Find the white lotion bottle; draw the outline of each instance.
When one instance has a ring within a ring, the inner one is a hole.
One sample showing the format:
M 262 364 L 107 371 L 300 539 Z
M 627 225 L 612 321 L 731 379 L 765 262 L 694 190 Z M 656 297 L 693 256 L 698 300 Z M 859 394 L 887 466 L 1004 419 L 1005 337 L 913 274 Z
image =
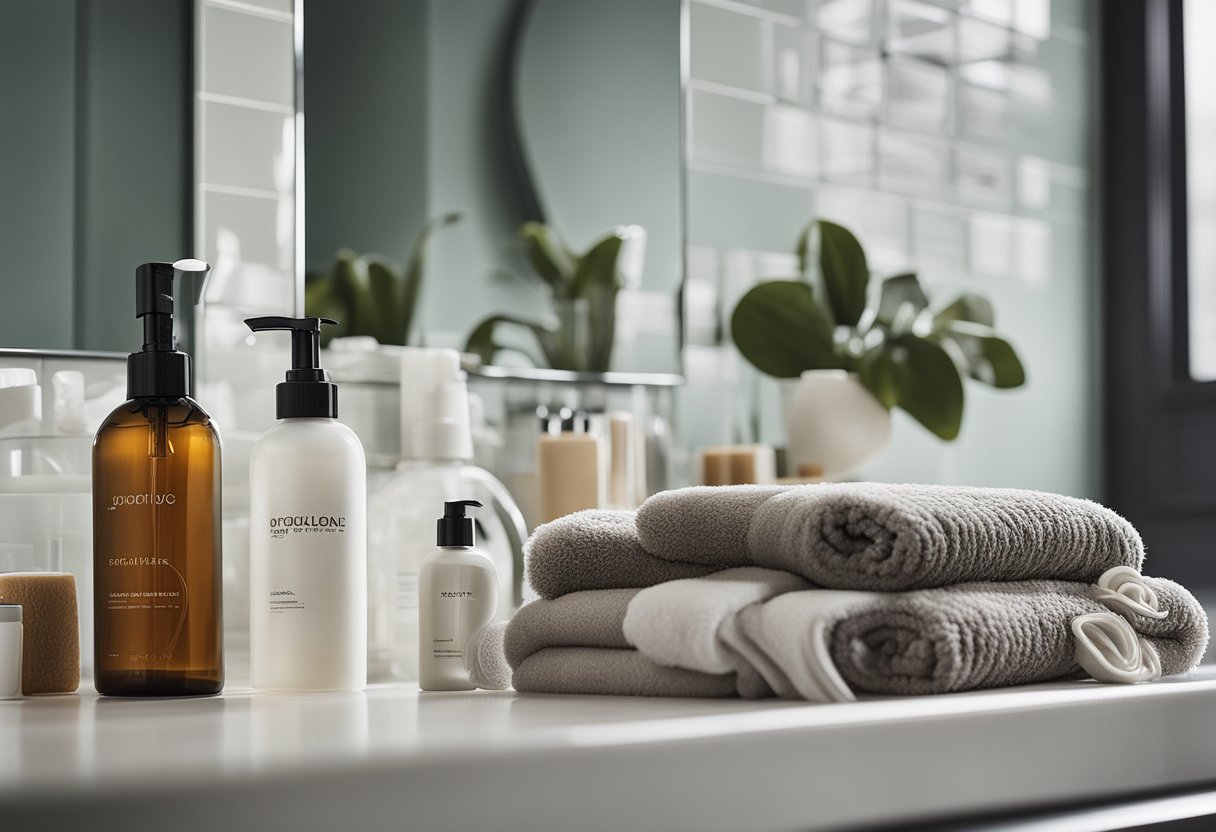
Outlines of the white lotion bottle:
M 271 690 L 359 690 L 366 686 L 367 623 L 366 466 L 363 448 L 354 431 L 337 420 L 337 388 L 319 365 L 319 326 L 335 322 L 321 318 L 261 317 L 245 321 L 253 331 L 288 330 L 292 335 L 292 368 L 276 389 L 276 423 L 253 448 L 250 467 L 251 523 L 250 578 L 251 616 L 251 675 L 254 688 Z
M 470 678 L 464 662 L 465 647 L 471 636 L 494 618 L 498 600 L 498 578 L 490 556 L 474 547 L 475 540 L 473 519 L 465 515 L 466 506 L 481 507 L 481 503 L 473 500 L 444 502 L 444 516 L 437 521 L 438 548 L 423 561 L 419 575 L 419 686 L 424 691 L 451 691 L 474 690 L 477 686 Z

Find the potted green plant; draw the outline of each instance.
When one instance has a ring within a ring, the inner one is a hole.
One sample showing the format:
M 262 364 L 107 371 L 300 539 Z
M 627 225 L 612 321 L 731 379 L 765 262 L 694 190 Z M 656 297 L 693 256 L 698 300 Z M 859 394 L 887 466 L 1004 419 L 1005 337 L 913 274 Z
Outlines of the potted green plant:
M 338 326 L 325 328 L 322 334 L 323 345 L 335 337 L 368 336 L 375 338 L 381 345 L 408 345 L 410 341 L 424 276 L 428 244 L 434 231 L 458 222 L 462 216 L 458 211 L 434 217 L 419 231 L 404 270 L 387 259 L 377 255 L 361 255 L 349 249 L 339 251 L 333 265 L 327 273 L 312 273 L 306 276 L 305 293 L 305 315 L 334 318 L 340 322 Z
M 523 354 L 537 367 L 600 373 L 609 371 L 615 336 L 615 311 L 617 295 L 624 285 L 620 264 L 622 250 L 627 243 L 641 239 L 645 232 L 638 226 L 617 227 L 580 255 L 569 249 L 552 228 L 542 223 L 530 222 L 521 227 L 519 236 L 535 277 L 547 286 L 551 295 L 554 316 L 546 322 L 502 314 L 493 315 L 481 320 L 468 336 L 465 351 L 479 356 L 483 363 L 490 364 L 500 352 L 513 351 Z M 503 328 L 521 331 L 537 348 L 499 340 Z
M 886 444 L 890 409 L 901 408 L 936 436 L 949 442 L 958 436 L 964 411 L 964 376 L 1002 390 L 1018 387 L 1025 383 L 1025 370 L 1013 346 L 996 332 L 992 305 L 984 296 L 968 291 L 935 308 L 914 273 L 897 274 L 873 286 L 865 252 L 855 236 L 841 225 L 821 220 L 809 224 L 796 242 L 800 279 L 762 282 L 745 294 L 731 314 L 732 337 L 743 356 L 761 372 L 777 378 L 800 378 L 791 406 L 789 452 L 791 468 L 830 477 L 847 475 Z M 817 269 L 812 269 L 812 249 L 817 249 Z

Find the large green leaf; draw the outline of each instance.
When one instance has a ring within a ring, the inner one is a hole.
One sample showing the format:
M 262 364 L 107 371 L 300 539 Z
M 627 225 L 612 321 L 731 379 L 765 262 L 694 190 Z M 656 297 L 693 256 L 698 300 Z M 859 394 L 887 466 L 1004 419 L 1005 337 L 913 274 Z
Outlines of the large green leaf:
M 578 264 L 578 259 L 568 250 L 552 228 L 542 223 L 530 222 L 522 226 L 519 232 L 526 256 L 536 272 L 551 289 L 556 297 L 569 296 Z
M 615 313 L 616 297 L 623 284 L 619 268 L 619 259 L 626 236 L 623 229 L 618 229 L 595 243 L 579 260 L 571 290 L 572 297 L 586 299 L 588 306 L 588 336 L 586 340 L 586 355 L 581 359 L 582 369 L 598 372 L 609 371 L 615 336 Z
M 869 272 L 864 251 L 855 236 L 845 228 L 832 222 L 818 220 L 821 274 L 833 319 L 837 325 L 855 326 L 866 307 Z
M 578 260 L 571 284 L 571 297 L 585 297 L 591 287 L 619 289 L 622 285 L 618 262 L 625 236 L 620 231 L 612 233 L 598 241 Z
M 796 242 L 795 251 L 798 261 L 798 274 L 803 280 L 807 279 L 810 266 L 810 251 L 812 234 L 817 224 L 811 221 L 803 230 L 800 234 Z
M 772 281 L 759 284 L 746 293 L 735 308 L 731 320 L 732 337 L 743 356 L 763 373 L 780 378 L 793 378 L 810 369 L 840 368 L 843 364 L 834 349 L 831 323 L 822 309 L 814 300 L 811 286 L 799 281 Z
M 375 325 L 363 334 L 373 335 L 379 343 L 401 345 L 406 343 L 406 326 L 404 318 L 404 281 L 390 262 L 377 258 L 369 258 L 367 264 L 370 292 L 376 315 Z
M 509 350 L 521 352 L 538 367 L 550 367 L 560 369 L 579 369 L 577 368 L 558 366 L 564 362 L 558 332 L 545 324 L 508 315 L 493 315 L 486 318 L 475 327 L 466 340 L 464 351 L 478 355 L 484 364 L 492 364 L 497 352 Z M 495 337 L 498 329 L 503 325 L 523 328 L 531 333 L 540 348 L 540 357 L 520 347 L 503 343 Z
M 947 326 L 944 332 L 959 348 L 965 359 L 970 377 L 1000 389 L 1016 388 L 1024 384 L 1026 379 L 1024 367 L 1012 345 L 1004 339 L 996 335 L 989 327 L 957 321 Z
M 929 306 L 928 299 L 916 275 L 911 272 L 886 278 L 882 281 L 876 317 L 878 323 L 898 331 L 906 331 L 919 314 Z
M 411 336 L 425 274 L 425 267 L 428 247 L 432 234 L 437 230 L 457 223 L 464 215 L 460 212 L 450 212 L 433 218 L 424 225 L 414 242 L 403 279 L 400 313 L 401 343 L 408 344 Z
M 955 440 L 960 430 L 964 404 L 963 384 L 957 367 L 942 346 L 911 334 L 903 334 L 893 338 L 886 343 L 890 353 L 898 399 L 898 405 L 934 434 L 945 440 Z
M 338 255 L 333 272 L 333 298 L 343 309 L 343 317 L 338 319 L 344 322 L 347 334 L 354 335 L 373 334 L 376 330 L 379 318 L 371 293 L 367 261 L 350 250 L 341 250 Z
M 321 327 L 321 344 L 326 347 L 333 337 L 338 337 L 348 334 L 348 325 L 345 319 L 345 309 L 335 300 L 333 281 L 327 276 L 316 275 L 311 277 L 305 284 L 305 315 L 313 317 L 321 317 L 339 320 L 339 326 Z
M 948 305 L 939 311 L 934 318 L 934 329 L 941 329 L 955 321 L 963 321 L 990 327 L 994 326 L 994 311 L 991 303 L 985 296 L 971 292 L 964 292 Z
M 895 367 L 891 352 L 887 345 L 883 344 L 868 351 L 862 356 L 859 369 L 861 383 L 889 410 L 898 405 L 899 395 Z

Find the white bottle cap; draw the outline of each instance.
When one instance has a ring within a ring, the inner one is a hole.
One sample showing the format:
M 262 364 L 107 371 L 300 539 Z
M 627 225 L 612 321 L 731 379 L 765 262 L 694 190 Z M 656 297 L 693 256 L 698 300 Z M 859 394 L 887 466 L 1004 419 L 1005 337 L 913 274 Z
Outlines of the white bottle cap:
M 42 391 L 37 382 L 37 374 L 32 368 L 0 368 L 0 435 L 38 435 L 42 414 Z
M 401 360 L 401 442 L 403 460 L 472 460 L 473 452 L 467 386 L 460 368 L 459 355 L 454 349 L 405 348 Z

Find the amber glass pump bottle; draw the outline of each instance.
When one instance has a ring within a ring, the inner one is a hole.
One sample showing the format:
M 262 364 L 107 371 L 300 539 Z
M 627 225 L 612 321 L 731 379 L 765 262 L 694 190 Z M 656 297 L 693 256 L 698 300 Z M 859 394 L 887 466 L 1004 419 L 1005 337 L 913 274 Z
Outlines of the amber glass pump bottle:
M 191 356 L 177 350 L 173 323 L 175 285 L 206 274 L 207 264 L 187 259 L 176 263 L 146 263 L 136 270 L 136 317 L 143 321 L 143 349 L 128 357 L 128 400 L 109 415 L 97 433 L 93 446 L 95 685 L 100 694 L 124 696 L 171 696 L 215 694 L 223 688 L 220 477 L 220 440 L 210 417 L 192 397 Z M 180 311 L 193 315 L 192 305 Z

